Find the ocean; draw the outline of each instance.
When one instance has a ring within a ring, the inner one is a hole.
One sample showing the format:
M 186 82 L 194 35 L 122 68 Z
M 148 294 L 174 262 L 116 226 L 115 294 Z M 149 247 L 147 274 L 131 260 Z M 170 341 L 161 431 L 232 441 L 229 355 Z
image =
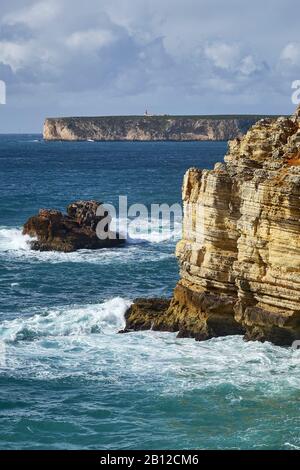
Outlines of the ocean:
M 245 342 L 240 336 L 213 339 L 205 342 L 176 338 L 176 334 L 149 331 L 118 335 L 118 331 L 124 326 L 124 313 L 135 297 L 170 296 L 179 277 L 177 261 L 174 254 L 176 242 L 180 239 L 180 220 L 175 220 L 172 237 L 165 229 L 147 231 L 147 222 L 140 236 L 129 240 L 125 247 L 95 251 L 82 250 L 75 253 L 30 252 L 27 238 L 22 235 L 22 224 L 42 207 L 64 210 L 69 203 L 79 199 L 95 199 L 116 205 L 120 195 L 128 196 L 128 204 L 180 203 L 183 174 L 189 167 L 212 168 L 215 162 L 222 160 L 227 148 L 226 142 L 110 142 L 44 142 L 40 135 L 1 135 L 0 141 L 0 449 L 300 449 L 299 395 L 300 381 L 300 351 L 273 346 L 269 343 Z

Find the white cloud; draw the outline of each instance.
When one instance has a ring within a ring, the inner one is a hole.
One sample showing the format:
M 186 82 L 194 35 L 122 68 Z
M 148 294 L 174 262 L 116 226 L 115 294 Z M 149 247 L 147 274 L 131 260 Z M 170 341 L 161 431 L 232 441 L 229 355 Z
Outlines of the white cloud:
M 5 41 L 0 41 L 0 63 L 7 65 L 9 65 L 14 72 L 18 72 L 18 69 L 22 68 L 30 58 L 32 51 L 32 45 L 27 43 L 28 44 L 18 44 L 13 42 Z
M 66 40 L 66 44 L 71 48 L 80 49 L 91 51 L 95 50 L 107 45 L 111 44 L 115 39 L 115 38 L 112 32 L 108 30 L 99 30 L 94 29 L 90 30 L 84 31 L 79 31 L 75 32 L 69 36 Z
M 51 21 L 56 18 L 60 11 L 60 6 L 56 1 L 52 0 L 47 0 L 49 1 L 44 1 L 33 4 L 31 7 L 15 11 L 8 14 L 3 18 L 3 23 L 10 25 L 14 25 L 18 23 L 23 23 L 32 28 L 41 28 L 47 23 Z
M 300 64 L 300 49 L 298 15 L 300 4 L 295 0 L 276 0 L 245 2 L 242 14 L 237 0 L 130 0 L 87 0 L 83 5 L 82 0 L 1 0 L 0 26 L 0 78 L 6 80 L 20 110 L 25 98 L 40 110 L 41 122 L 45 114 L 97 113 L 101 102 L 101 113 L 121 112 L 130 113 L 138 112 L 148 103 L 156 107 L 155 112 L 205 113 L 212 112 L 287 112 L 290 105 L 290 83 L 297 77 Z M 23 114 L 25 124 L 36 115 L 25 107 Z M 73 93 L 78 99 L 69 101 L 68 96 Z M 53 108 L 47 109 L 47 103 L 53 103 Z M 113 112 L 110 104 L 115 98 Z M 15 115 L 11 121 L 15 127 Z M 283 37 L 289 37 L 284 44 Z
M 205 47 L 204 52 L 205 56 L 212 62 L 214 66 L 227 72 L 235 73 L 240 75 L 249 76 L 258 71 L 261 70 L 261 66 L 257 64 L 253 56 L 250 54 L 243 56 L 241 49 L 235 44 L 215 43 Z
M 250 75 L 255 72 L 259 70 L 259 68 L 256 64 L 254 59 L 253 56 L 249 55 L 242 59 L 240 66 L 240 72 L 244 75 Z
M 240 55 L 239 49 L 237 45 L 231 45 L 223 43 L 215 43 L 205 47 L 204 52 L 207 58 L 213 62 L 215 66 L 224 69 L 228 70 L 235 67 Z
M 292 65 L 300 65 L 300 43 L 293 42 L 286 45 L 284 49 L 282 50 L 280 58 L 285 61 L 289 62 Z

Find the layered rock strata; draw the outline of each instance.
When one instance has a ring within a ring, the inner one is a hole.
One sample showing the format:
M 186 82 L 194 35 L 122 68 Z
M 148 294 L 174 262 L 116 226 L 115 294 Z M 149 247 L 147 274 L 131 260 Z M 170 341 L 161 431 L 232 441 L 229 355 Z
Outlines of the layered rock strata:
M 105 141 L 125 140 L 134 141 L 160 141 L 168 140 L 172 141 L 207 140 L 227 140 L 242 136 L 253 124 L 264 116 L 229 116 L 122 116 L 92 117 L 50 118 L 45 120 L 43 134 L 44 140 L 82 141 L 86 140 Z
M 212 171 L 191 168 L 185 176 L 183 187 L 184 218 L 183 225 L 183 237 L 176 250 L 180 265 L 180 280 L 176 286 L 170 306 L 155 321 L 155 325 L 163 324 L 163 329 L 176 330 L 182 336 L 192 336 L 199 340 L 217 336 L 243 333 L 248 340 L 270 341 L 279 345 L 289 345 L 300 338 L 300 112 L 290 118 L 283 117 L 276 120 L 264 119 L 253 126 L 242 139 L 235 139 L 229 143 L 229 151 L 222 163 L 217 163 Z M 130 315 L 127 320 L 127 328 L 131 326 Z
M 41 209 L 37 215 L 30 218 L 24 225 L 23 234 L 35 238 L 30 242 L 32 250 L 43 251 L 51 251 L 72 252 L 81 249 L 97 249 L 115 247 L 124 244 L 124 240 L 120 239 L 118 234 L 109 231 L 109 226 L 104 226 L 107 236 L 105 239 L 100 239 L 97 234 L 97 225 L 104 217 L 97 216 L 97 210 L 101 203 L 97 201 L 78 201 L 71 204 L 67 207 L 67 214 L 51 209 Z

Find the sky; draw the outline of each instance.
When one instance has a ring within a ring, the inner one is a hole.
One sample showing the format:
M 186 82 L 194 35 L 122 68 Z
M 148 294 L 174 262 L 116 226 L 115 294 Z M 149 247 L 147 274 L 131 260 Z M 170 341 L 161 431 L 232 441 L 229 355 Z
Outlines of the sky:
M 84 0 L 0 0 L 0 80 L 6 83 L 6 105 L 0 104 L 0 133 L 17 132 L 41 132 L 45 117 L 53 116 L 112 115 L 143 114 L 145 110 L 159 114 L 291 114 L 295 107 L 291 100 L 293 80 L 300 80 L 300 0 Z

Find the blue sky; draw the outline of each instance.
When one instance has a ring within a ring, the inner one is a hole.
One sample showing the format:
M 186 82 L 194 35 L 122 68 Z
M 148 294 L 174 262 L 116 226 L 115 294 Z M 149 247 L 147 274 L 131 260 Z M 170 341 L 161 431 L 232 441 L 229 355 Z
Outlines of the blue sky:
M 0 0 L 0 79 L 7 83 L 7 105 L 0 105 L 0 132 L 40 132 L 45 116 L 132 114 L 142 114 L 146 108 L 153 113 L 186 114 L 276 113 L 292 113 L 294 106 L 291 101 L 291 85 L 293 80 L 300 80 L 300 32 L 299 28 L 300 6 L 299 0 L 88 0 L 40 0 Z

